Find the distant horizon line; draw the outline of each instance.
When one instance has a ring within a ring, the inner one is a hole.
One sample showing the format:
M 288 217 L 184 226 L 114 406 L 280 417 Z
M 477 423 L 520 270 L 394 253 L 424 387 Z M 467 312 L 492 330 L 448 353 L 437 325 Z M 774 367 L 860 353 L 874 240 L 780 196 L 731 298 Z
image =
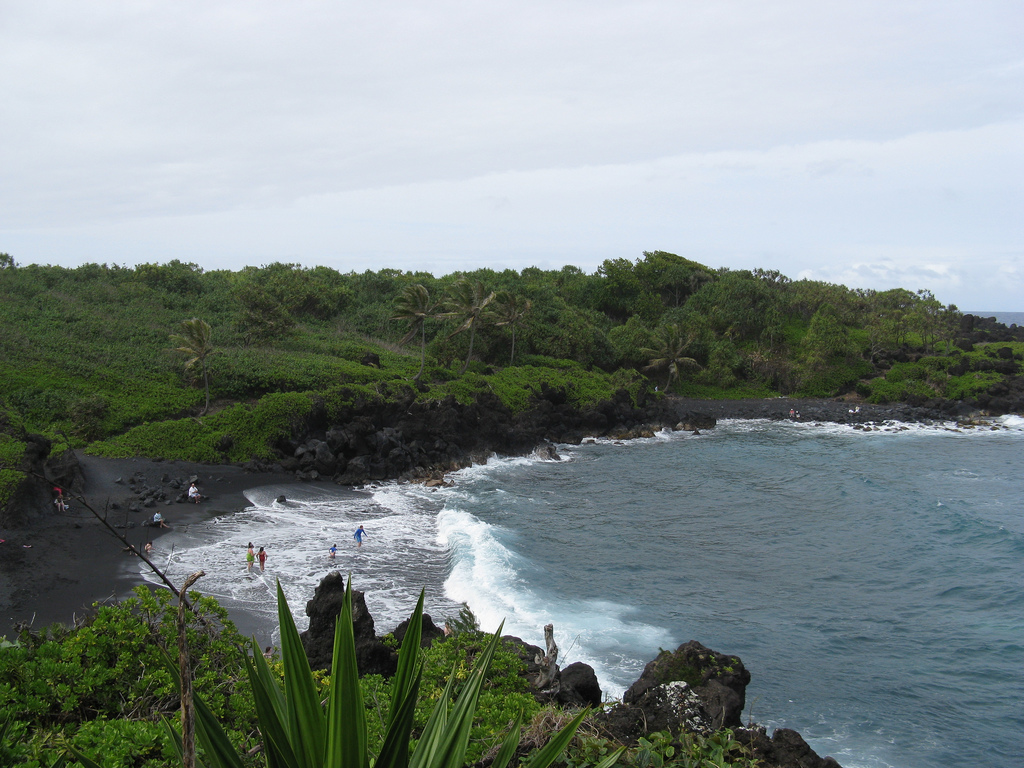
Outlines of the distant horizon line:
M 962 310 L 964 315 L 972 315 L 977 317 L 986 318 L 994 317 L 996 321 L 1006 325 L 1015 324 L 1020 325 L 1024 325 L 1024 311 L 1000 311 L 988 310 L 984 311 Z

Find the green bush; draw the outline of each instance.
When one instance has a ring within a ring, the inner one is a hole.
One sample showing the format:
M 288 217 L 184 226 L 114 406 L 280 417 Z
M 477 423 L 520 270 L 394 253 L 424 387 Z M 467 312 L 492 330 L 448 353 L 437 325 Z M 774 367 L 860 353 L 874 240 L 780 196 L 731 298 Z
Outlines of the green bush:
M 166 735 L 164 727 L 158 722 L 129 719 L 115 719 L 98 718 L 83 723 L 69 740 L 71 746 L 84 755 L 105 766 L 123 766 L 127 768 L 164 768 L 175 761 L 176 754 Z
M 952 377 L 945 383 L 945 396 L 952 400 L 966 400 L 988 391 L 991 386 L 1003 379 L 1002 375 L 992 371 L 984 372 L 970 372 L 957 377 Z
M 779 393 L 762 384 L 756 383 L 742 382 L 727 388 L 690 381 L 678 383 L 675 387 L 675 393 L 683 397 L 714 400 L 761 399 L 779 397 Z
M 870 365 L 863 361 L 852 364 L 845 362 L 828 365 L 806 372 L 797 391 L 797 395 L 803 397 L 817 397 L 822 398 L 833 397 L 846 390 L 853 388 L 861 377 L 870 372 Z
M 905 402 L 912 399 L 928 399 L 936 397 L 937 392 L 924 381 L 914 380 L 889 381 L 888 378 L 876 378 L 866 383 L 868 402 L 875 404 L 884 404 L 898 402 Z
M 242 462 L 253 458 L 268 459 L 273 457 L 272 446 L 278 439 L 292 435 L 299 430 L 311 411 L 313 399 L 309 393 L 280 393 L 266 395 L 253 405 L 240 404 L 200 419 L 191 418 L 146 424 L 133 428 L 123 435 L 91 444 L 87 449 L 89 454 L 118 458 L 137 456 L 161 457 L 166 459 L 201 462 L 233 461 Z M 225 455 L 216 448 L 224 435 L 232 437 L 232 446 Z
M 920 363 L 896 363 L 892 367 L 885 375 L 885 379 L 889 382 L 894 383 L 917 381 L 925 381 L 928 377 L 928 368 Z
M 525 670 L 525 665 L 510 645 L 501 642 L 496 649 L 480 694 L 480 705 L 472 724 L 467 762 L 477 762 L 503 736 L 521 711 L 527 723 L 540 708 L 530 693 L 526 680 L 519 674 Z M 483 652 L 490 638 L 483 632 L 469 631 L 456 634 L 423 650 L 423 678 L 420 685 L 420 699 L 416 708 L 415 727 L 417 731 L 423 728 L 432 710 L 442 699 L 448 680 L 454 676 L 457 691 L 468 677 L 476 657 Z M 390 704 L 386 691 L 388 683 L 379 678 L 362 678 L 366 700 L 374 702 L 370 712 L 386 712 Z
M 6 504 L 14 490 L 21 482 L 23 478 L 22 472 L 18 471 L 23 459 L 26 445 L 24 424 L 21 419 L 7 404 L 4 400 L 0 399 L 0 509 Z
M 152 590 L 137 586 L 134 597 L 117 604 L 99 606 L 82 626 L 70 629 L 56 624 L 40 633 L 23 632 L 17 644 L 0 648 L 0 723 L 13 722 L 19 751 L 23 756 L 40 755 L 53 748 L 61 733 L 85 754 L 110 766 L 165 765 L 169 743 L 155 721 L 176 711 L 179 701 L 175 683 L 164 664 L 163 648 L 176 655 L 176 602 L 168 590 Z M 231 729 L 243 734 L 251 730 L 254 713 L 247 680 L 230 670 L 238 670 L 249 642 L 239 635 L 221 607 L 213 599 L 191 594 L 197 614 L 189 614 L 186 630 L 194 663 L 196 688 Z

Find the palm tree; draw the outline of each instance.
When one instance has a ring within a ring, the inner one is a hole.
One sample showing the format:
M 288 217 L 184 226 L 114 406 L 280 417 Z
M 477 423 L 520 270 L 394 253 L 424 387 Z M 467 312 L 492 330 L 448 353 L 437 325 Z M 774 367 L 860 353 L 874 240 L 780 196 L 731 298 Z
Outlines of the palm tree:
M 190 320 L 181 321 L 179 334 L 172 334 L 170 338 L 171 342 L 176 345 L 175 351 L 181 352 L 191 356 L 185 363 L 185 369 L 189 370 L 198 364 L 201 368 L 205 393 L 205 407 L 200 415 L 205 415 L 209 407 L 209 393 L 208 370 L 206 364 L 207 357 L 215 351 L 211 341 L 212 333 L 209 324 L 197 317 Z
M 425 355 L 425 320 L 434 317 L 435 304 L 431 302 L 427 289 L 421 284 L 405 286 L 396 303 L 396 313 L 393 319 L 398 320 L 406 320 L 410 326 L 409 331 L 401 341 L 403 345 L 407 343 L 419 333 L 421 337 L 421 365 L 413 381 L 418 381 L 424 371 Z
M 685 354 L 692 340 L 684 337 L 678 325 L 671 324 L 662 326 L 657 330 L 655 344 L 650 348 L 641 348 L 641 352 L 650 357 L 650 363 L 643 369 L 654 372 L 667 371 L 666 392 L 675 379 L 679 378 L 683 371 L 692 370 L 699 370 L 701 367 L 694 358 L 690 357 Z
M 480 281 L 472 281 L 464 277 L 453 284 L 449 290 L 445 316 L 461 318 L 462 322 L 449 336 L 449 338 L 465 330 L 470 330 L 469 348 L 461 374 L 467 370 L 472 353 L 476 328 L 484 314 L 485 310 L 494 297 L 494 292 L 488 293 Z
M 503 290 L 494 294 L 494 299 L 492 305 L 492 313 L 495 320 L 495 325 L 499 327 L 506 326 L 512 330 L 512 343 L 510 359 L 510 365 L 514 365 L 514 360 L 516 336 L 516 327 L 522 323 L 523 319 L 533 305 L 530 300 Z

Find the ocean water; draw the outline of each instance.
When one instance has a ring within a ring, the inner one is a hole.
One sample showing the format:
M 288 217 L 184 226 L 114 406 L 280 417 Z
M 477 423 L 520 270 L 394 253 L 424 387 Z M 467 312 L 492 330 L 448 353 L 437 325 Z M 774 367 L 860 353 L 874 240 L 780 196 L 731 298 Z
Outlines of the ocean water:
M 964 314 L 972 314 L 978 317 L 986 318 L 995 317 L 997 321 L 1007 326 L 1015 324 L 1019 326 L 1024 326 L 1024 312 L 977 311 L 971 311 Z
M 744 719 L 798 730 L 819 754 L 830 754 L 848 768 L 1024 765 L 1024 505 L 1021 501 L 1024 419 L 1006 416 L 989 429 L 887 425 L 866 432 L 839 425 L 729 420 L 702 434 L 663 433 L 653 439 L 560 446 L 564 461 L 501 457 L 454 474 L 453 488 L 387 484 L 362 492 L 342 492 L 325 485 L 263 487 L 248 492 L 253 508 L 161 538 L 159 555 L 174 580 L 202 567 L 209 574 L 196 586 L 255 619 L 259 642 L 274 642 L 274 581 L 280 579 L 301 629 L 304 605 L 321 577 L 332 569 L 352 574 L 382 634 L 407 616 L 424 587 L 428 612 L 440 623 L 466 602 L 490 631 L 504 620 L 504 631 L 540 645 L 543 624 L 553 622 L 563 665 L 581 660 L 594 666 L 607 698 L 618 697 L 662 647 L 669 650 L 691 639 L 743 659 L 752 676 Z M 267 572 L 246 573 L 243 554 L 248 540 L 269 550 Z M 351 534 L 361 523 L 368 541 L 358 549 Z M 326 549 L 336 542 L 340 554 L 330 561 Z

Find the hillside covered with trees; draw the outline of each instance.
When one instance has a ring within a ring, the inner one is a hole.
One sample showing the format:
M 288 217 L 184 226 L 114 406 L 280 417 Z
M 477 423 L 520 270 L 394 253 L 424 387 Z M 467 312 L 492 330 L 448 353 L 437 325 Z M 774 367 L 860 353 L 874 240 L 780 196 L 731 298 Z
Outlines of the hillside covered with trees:
M 89 264 L 74 268 L 17 264 L 13 257 L 0 253 L 0 381 L 0 464 L 17 467 L 29 432 L 44 435 L 56 445 L 111 456 L 145 455 L 201 461 L 271 460 L 276 441 L 295 431 L 314 409 L 335 415 L 351 404 L 402 398 L 426 402 L 452 397 L 463 403 L 489 392 L 514 412 L 524 410 L 541 391 L 556 390 L 577 407 L 590 407 L 619 391 L 704 398 L 845 396 L 874 403 L 905 402 L 919 405 L 958 401 L 997 413 L 1019 410 L 1022 396 L 1017 375 L 1024 347 L 1022 329 L 991 328 L 922 290 L 871 291 L 788 277 L 772 271 L 713 269 L 672 254 L 654 250 L 637 259 L 606 260 L 592 275 L 570 265 L 559 270 L 477 271 L 442 276 L 385 269 L 355 273 L 278 263 L 231 272 L 179 261 L 129 267 Z M 9 469 L 0 478 L 0 502 L 16 478 Z

